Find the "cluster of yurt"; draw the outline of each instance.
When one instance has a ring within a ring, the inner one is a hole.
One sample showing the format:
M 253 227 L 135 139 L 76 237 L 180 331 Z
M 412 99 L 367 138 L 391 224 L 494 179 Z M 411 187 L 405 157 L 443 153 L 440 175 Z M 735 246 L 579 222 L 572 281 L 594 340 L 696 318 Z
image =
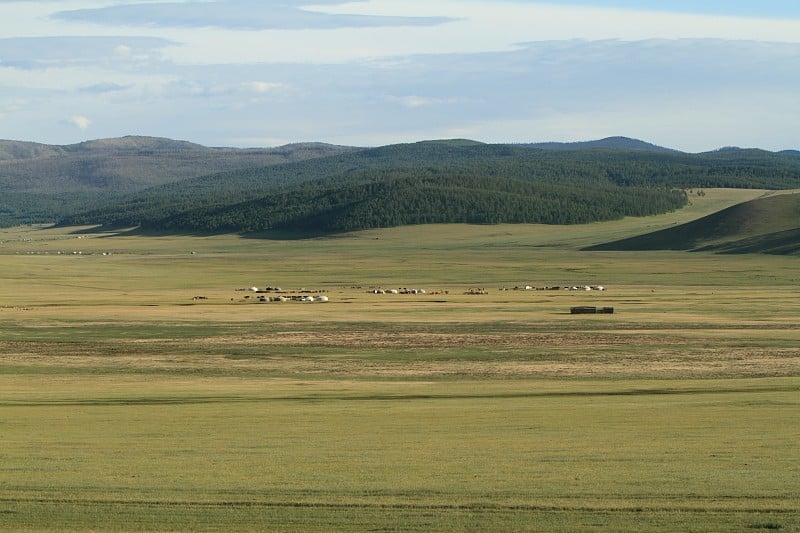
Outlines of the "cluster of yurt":
M 407 288 L 400 288 L 396 289 L 394 288 L 390 289 L 376 288 L 368 291 L 369 293 L 376 294 L 391 294 L 395 295 L 400 294 L 425 294 L 427 293 L 425 289 Z

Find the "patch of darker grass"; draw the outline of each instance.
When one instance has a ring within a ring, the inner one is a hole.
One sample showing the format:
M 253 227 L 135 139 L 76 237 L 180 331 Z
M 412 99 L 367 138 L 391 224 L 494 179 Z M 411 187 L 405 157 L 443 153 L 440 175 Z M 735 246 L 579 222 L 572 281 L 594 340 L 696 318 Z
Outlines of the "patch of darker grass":
M 12 328 L 0 328 L 0 340 L 18 340 L 23 339 L 29 342 L 68 342 L 75 343 L 91 341 L 129 339 L 152 340 L 188 339 L 220 335 L 232 335 L 240 332 L 240 328 L 233 326 L 209 324 L 157 324 L 135 323 L 95 323 L 89 324 L 76 322 L 47 326 L 30 327 L 25 325 L 16 325 Z
M 759 523 L 751 524 L 747 527 L 750 529 L 775 530 L 780 530 L 784 527 L 782 524 L 775 522 L 768 522 L 764 523 Z

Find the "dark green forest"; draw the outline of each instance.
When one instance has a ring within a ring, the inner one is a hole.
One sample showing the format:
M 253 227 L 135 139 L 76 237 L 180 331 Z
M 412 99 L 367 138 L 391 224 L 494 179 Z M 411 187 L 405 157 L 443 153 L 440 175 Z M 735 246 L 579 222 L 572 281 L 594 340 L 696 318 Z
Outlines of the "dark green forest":
M 772 189 L 800 188 L 800 158 L 797 154 L 735 149 L 699 154 L 688 154 L 656 147 L 631 149 L 613 148 L 548 149 L 527 145 L 490 145 L 466 140 L 434 141 L 343 151 L 337 154 L 266 166 L 251 167 L 171 181 L 133 192 L 117 191 L 73 193 L 73 197 L 21 194 L 5 197 L 1 206 L 2 223 L 48 221 L 69 225 L 98 224 L 110 227 L 141 227 L 149 231 L 254 232 L 275 229 L 309 232 L 336 232 L 395 225 L 457 222 L 483 224 L 506 223 L 571 224 L 656 214 L 678 209 L 687 203 L 685 189 L 720 187 Z
M 553 183 L 538 183 L 506 178 L 489 178 L 480 176 L 415 170 L 411 171 L 396 171 L 378 181 L 345 187 L 315 187 L 311 184 L 293 188 L 256 200 L 219 208 L 202 208 L 142 224 L 155 229 L 194 229 L 204 231 L 234 231 L 253 232 L 274 229 L 331 232 L 426 223 L 469 223 L 474 224 L 519 223 L 568 224 L 614 219 L 624 216 L 642 216 L 678 209 L 686 203 L 686 196 L 682 190 L 635 187 L 562 185 Z

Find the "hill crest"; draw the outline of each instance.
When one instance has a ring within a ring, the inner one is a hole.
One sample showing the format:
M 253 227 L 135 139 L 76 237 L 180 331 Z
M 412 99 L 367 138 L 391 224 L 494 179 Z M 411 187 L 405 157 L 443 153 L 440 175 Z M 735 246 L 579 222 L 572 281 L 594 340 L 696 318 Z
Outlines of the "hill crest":
M 573 142 L 545 142 L 524 144 L 527 146 L 535 148 L 553 150 L 576 150 L 599 149 L 622 150 L 640 151 L 666 153 L 681 153 L 676 150 L 660 146 L 637 139 L 621 136 L 614 136 L 596 140 Z
M 635 251 L 658 250 L 712 251 L 726 253 L 745 253 L 800 254 L 800 193 L 774 195 L 738 204 L 682 225 L 613 242 L 595 245 L 585 249 L 591 251 Z
M 204 146 L 186 141 L 175 140 L 167 138 L 144 136 L 123 136 L 125 137 L 89 140 L 79 143 L 65 146 L 64 149 L 68 151 L 101 151 L 105 150 L 120 151 L 165 150 L 206 150 Z
M 297 143 L 274 148 L 212 148 L 188 142 L 157 137 L 127 136 L 127 137 L 91 140 L 71 145 L 57 146 L 18 141 L 0 141 L 0 192 L 51 194 L 85 192 L 111 193 L 132 192 L 150 187 L 215 173 L 261 167 L 341 154 L 359 149 L 320 143 Z

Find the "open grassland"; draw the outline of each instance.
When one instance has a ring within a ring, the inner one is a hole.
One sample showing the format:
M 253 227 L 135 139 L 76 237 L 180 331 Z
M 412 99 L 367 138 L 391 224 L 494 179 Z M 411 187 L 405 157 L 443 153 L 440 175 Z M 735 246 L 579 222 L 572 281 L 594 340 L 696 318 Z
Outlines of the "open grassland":
M 0 233 L 0 530 L 564 531 L 732 531 L 800 531 L 800 299 L 798 258 L 674 252 L 578 252 L 579 247 L 678 223 L 761 192 L 708 191 L 685 212 L 650 219 L 571 227 L 507 226 L 440 226 L 377 230 L 325 239 L 283 240 L 232 237 L 118 236 L 60 229 L 14 228 Z M 254 294 L 236 289 L 279 284 L 286 292 L 325 291 L 328 303 L 258 303 Z M 528 284 L 534 287 L 603 284 L 608 291 L 500 290 Z M 614 306 L 613 315 L 569 315 L 570 306 Z M 429 294 L 370 294 L 376 287 L 420 287 Z M 463 294 L 479 287 L 487 294 Z

